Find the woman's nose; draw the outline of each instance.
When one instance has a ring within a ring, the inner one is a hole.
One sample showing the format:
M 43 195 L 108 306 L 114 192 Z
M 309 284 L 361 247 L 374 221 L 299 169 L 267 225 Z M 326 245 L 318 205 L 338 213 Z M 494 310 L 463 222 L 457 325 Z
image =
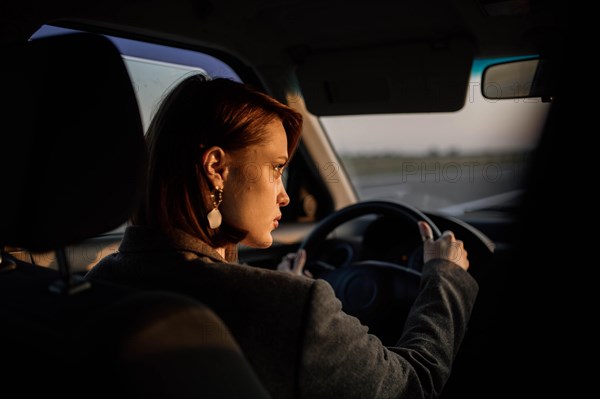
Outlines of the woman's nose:
M 278 196 L 278 204 L 280 207 L 284 207 L 288 205 L 290 203 L 290 199 L 285 189 L 282 184 L 282 186 Z

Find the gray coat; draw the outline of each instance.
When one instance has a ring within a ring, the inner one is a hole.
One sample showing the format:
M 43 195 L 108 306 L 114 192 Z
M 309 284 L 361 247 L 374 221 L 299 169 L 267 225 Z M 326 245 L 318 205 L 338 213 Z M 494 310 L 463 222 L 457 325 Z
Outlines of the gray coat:
M 168 235 L 147 227 L 133 226 L 127 228 L 118 252 L 105 258 L 88 273 L 88 277 L 150 289 L 171 290 L 194 297 L 212 308 L 227 324 L 260 379 L 274 398 L 417 398 L 437 396 L 449 376 L 451 365 L 463 337 L 478 289 L 477 284 L 469 274 L 451 262 L 438 260 L 428 262 L 424 267 L 420 293 L 412 309 L 401 337 L 394 347 L 386 347 L 355 318 L 344 313 L 330 285 L 322 280 L 315 280 L 286 273 L 225 262 L 218 253 L 201 241 L 178 230 Z

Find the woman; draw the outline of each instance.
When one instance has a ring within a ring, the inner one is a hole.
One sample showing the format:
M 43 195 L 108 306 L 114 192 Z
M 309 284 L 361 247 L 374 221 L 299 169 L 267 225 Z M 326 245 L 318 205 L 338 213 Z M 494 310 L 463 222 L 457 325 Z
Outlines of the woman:
M 467 272 L 468 261 L 461 243 L 448 231 L 434 243 L 428 224 L 420 225 L 426 249 L 421 291 L 406 323 L 405 331 L 396 346 L 387 348 L 354 318 L 345 314 L 328 283 L 298 275 L 302 268 L 301 259 L 286 267 L 296 273 L 285 273 L 236 264 L 236 243 L 265 248 L 272 244 L 272 231 L 277 228 L 281 215 L 280 208 L 290 203 L 280 176 L 299 142 L 302 117 L 290 108 L 241 84 L 222 79 L 208 80 L 199 75 L 184 80 L 164 99 L 148 130 L 149 164 L 148 184 L 144 202 L 126 231 L 118 252 L 104 259 L 89 273 L 90 277 L 151 289 L 173 290 L 196 298 L 210 306 L 227 324 L 267 390 L 276 398 L 432 397 L 438 395 L 448 377 L 451 364 L 461 342 L 477 291 L 477 285 Z M 462 255 L 455 259 L 446 259 L 458 247 Z

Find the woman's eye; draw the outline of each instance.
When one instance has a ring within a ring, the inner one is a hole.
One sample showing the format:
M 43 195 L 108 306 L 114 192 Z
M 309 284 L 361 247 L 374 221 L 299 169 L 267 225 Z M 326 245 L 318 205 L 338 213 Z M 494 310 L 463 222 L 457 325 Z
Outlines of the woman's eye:
M 283 173 L 284 169 L 286 165 L 284 164 L 277 164 L 279 165 L 274 165 L 274 169 L 279 175 L 280 177 Z

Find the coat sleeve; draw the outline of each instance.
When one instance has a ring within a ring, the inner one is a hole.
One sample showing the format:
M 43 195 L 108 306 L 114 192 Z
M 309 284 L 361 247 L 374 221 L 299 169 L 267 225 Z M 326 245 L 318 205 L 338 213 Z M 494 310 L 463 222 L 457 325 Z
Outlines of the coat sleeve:
M 462 341 L 478 289 L 477 284 L 470 274 L 451 262 L 435 259 L 424 266 L 420 292 L 408 316 L 403 334 L 395 347 L 385 347 L 377 337 L 368 333 L 368 329 L 355 318 L 344 313 L 330 285 L 322 280 L 316 280 L 312 288 L 302 349 L 299 382 L 300 398 L 429 398 L 438 396 L 449 376 L 452 362 Z

